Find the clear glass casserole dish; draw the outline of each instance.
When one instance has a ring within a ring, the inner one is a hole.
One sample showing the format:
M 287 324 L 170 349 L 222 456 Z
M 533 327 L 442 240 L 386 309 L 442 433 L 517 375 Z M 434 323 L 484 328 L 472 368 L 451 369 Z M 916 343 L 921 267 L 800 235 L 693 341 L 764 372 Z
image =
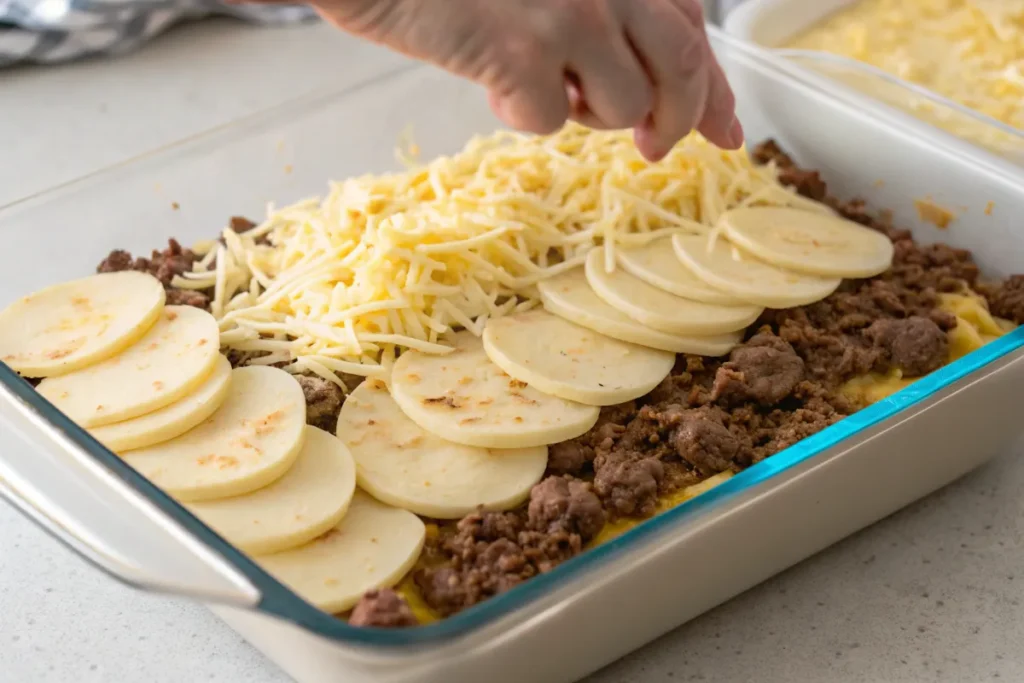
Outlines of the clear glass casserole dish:
M 352 627 L 304 602 L 50 406 L 6 367 L 0 367 L 0 415 L 7 424 L 0 464 L 0 493 L 114 577 L 145 589 L 182 595 L 218 605 L 219 613 L 300 680 L 453 680 L 505 662 L 495 680 L 520 679 L 527 667 L 538 680 L 571 680 L 975 467 L 1017 435 L 1017 428 L 1003 413 L 1018 395 L 1024 332 L 1017 330 L 690 500 L 544 575 L 441 622 L 396 632 Z M 5 272 L 0 304 L 88 269 L 113 247 L 144 251 L 170 235 L 189 242 L 206 238 L 230 215 L 258 214 L 269 200 L 281 205 L 321 191 L 327 179 L 390 169 L 397 136 L 412 123 L 425 157 L 455 151 L 471 134 L 492 131 L 496 125 L 478 89 L 422 66 L 413 66 L 339 92 L 323 91 L 0 210 L 0 226 L 8 246 L 0 255 Z M 712 30 L 714 46 L 737 90 L 740 115 L 752 142 L 774 136 L 806 166 L 820 169 L 840 196 L 864 196 L 875 206 L 893 209 L 896 224 L 911 227 L 920 239 L 970 247 L 988 275 L 1011 274 L 1024 250 L 1014 225 L 1024 206 L 1021 177 L 910 119 L 886 117 L 802 74 L 785 61 Z M 835 493 L 835 506 L 811 516 L 808 504 L 822 505 L 829 487 L 867 477 L 886 448 L 904 448 L 915 442 L 928 447 L 905 453 L 904 468 L 931 462 L 928 474 L 897 479 L 856 504 Z M 713 543 L 719 556 L 704 555 L 697 596 L 679 594 L 670 574 L 683 557 L 707 550 L 698 543 Z M 960 217 L 941 233 L 917 216 L 915 201 L 925 196 L 956 209 Z M 556 662 L 539 654 L 569 628 L 588 629 L 590 640 Z M 958 438 L 934 439 L 952 411 L 973 416 L 961 427 L 977 448 L 966 449 Z M 742 570 L 708 573 L 743 549 L 756 559 Z M 772 548 L 765 547 L 758 517 L 783 530 Z M 648 587 L 624 603 L 623 585 Z M 744 529 L 723 530 L 743 520 Z

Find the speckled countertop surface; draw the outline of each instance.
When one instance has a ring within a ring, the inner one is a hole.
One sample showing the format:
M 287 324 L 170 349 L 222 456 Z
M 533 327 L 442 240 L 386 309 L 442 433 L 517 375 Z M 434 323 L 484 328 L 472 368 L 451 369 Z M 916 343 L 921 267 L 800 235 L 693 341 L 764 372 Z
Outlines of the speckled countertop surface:
M 651 683 L 663 681 L 900 683 L 926 681 L 1024 681 L 1024 460 L 1009 454 L 956 484 L 815 557 L 595 675 L 588 683 Z M 0 204 L 311 90 L 328 79 L 360 79 L 398 67 L 402 58 L 346 39 L 318 25 L 274 32 L 218 21 L 174 31 L 133 56 L 51 69 L 21 69 L 0 73 Z M 144 595 L 116 584 L 72 555 L 8 507 L 0 503 L 0 683 L 170 683 L 209 681 L 279 683 L 288 678 L 198 605 Z

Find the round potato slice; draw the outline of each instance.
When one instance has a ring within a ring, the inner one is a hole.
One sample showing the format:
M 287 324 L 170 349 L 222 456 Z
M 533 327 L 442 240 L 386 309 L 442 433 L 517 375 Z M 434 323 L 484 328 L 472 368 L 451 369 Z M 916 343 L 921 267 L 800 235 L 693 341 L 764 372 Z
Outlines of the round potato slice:
M 545 310 L 534 310 L 488 321 L 482 340 L 486 352 L 491 361 L 515 379 L 522 381 L 547 394 L 589 405 L 604 406 L 615 405 L 640 397 L 653 389 L 669 374 L 675 362 L 675 354 L 622 342 L 571 323 Z
M 721 215 L 719 225 L 730 241 L 766 263 L 803 273 L 825 277 L 854 278 L 867 278 L 879 275 L 890 267 L 894 253 L 894 246 L 891 240 L 881 233 L 837 216 L 784 207 L 749 207 L 731 210 Z
M 122 458 L 138 471 L 178 500 L 188 502 L 212 500 L 246 494 L 270 484 L 285 474 L 295 461 L 303 445 L 306 405 L 301 387 L 291 375 L 277 368 L 253 366 L 233 370 L 229 395 L 219 410 L 199 426 L 172 440 L 126 453 Z
M 716 357 L 727 355 L 742 340 L 739 332 L 705 337 L 695 337 L 667 334 L 642 325 L 609 305 L 597 296 L 589 286 L 582 268 L 577 268 L 538 283 L 538 287 L 545 310 L 578 325 L 615 339 L 665 351 Z
M 156 321 L 164 307 L 165 295 L 163 285 L 155 278 L 139 271 L 100 274 L 53 286 L 18 300 L 0 313 L 0 359 L 16 371 L 27 377 L 46 377 L 59 375 L 83 368 L 109 358 L 137 341 Z
M 743 305 L 747 303 L 733 296 L 709 287 L 702 281 L 694 276 L 679 260 L 674 251 L 670 237 L 666 237 L 634 249 L 624 249 L 617 251 L 617 261 L 626 272 L 663 291 L 698 302 L 731 306 Z
M 305 545 L 275 554 L 259 556 L 255 559 L 263 568 L 311 604 L 328 613 L 344 612 L 356 604 L 366 590 L 395 586 L 416 563 L 425 542 L 425 525 L 417 516 L 407 511 L 386 505 L 357 490 L 345 516 L 339 524 L 320 537 Z
M 605 268 L 603 248 L 591 250 L 585 264 L 585 272 L 587 281 L 596 294 L 608 304 L 641 324 L 670 334 L 691 335 L 711 335 L 737 331 L 745 328 L 756 320 L 762 312 L 762 307 L 752 305 L 730 306 L 703 303 L 676 296 L 654 287 L 619 268 L 609 274 Z
M 361 384 L 347 399 L 342 409 L 338 425 L 338 436 L 349 448 L 356 462 L 359 486 L 384 502 L 424 516 L 439 519 L 459 519 L 480 506 L 490 510 L 508 510 L 526 500 L 533 486 L 540 481 L 547 466 L 548 452 L 545 446 L 517 449 L 488 449 L 456 444 L 442 439 L 422 429 L 404 414 L 380 380 L 369 380 Z
M 187 306 L 167 306 L 158 320 L 141 339 L 118 355 L 94 365 L 71 373 L 45 379 L 37 388 L 42 395 L 81 426 L 88 428 L 119 422 L 150 413 L 173 403 L 193 392 L 210 376 L 219 357 L 219 330 L 216 320 L 207 312 Z
M 91 435 L 113 451 L 120 453 L 164 442 L 181 435 L 198 425 L 212 415 L 224 402 L 228 394 L 232 374 L 230 362 L 223 356 L 219 356 L 213 372 L 195 392 L 176 402 L 154 412 L 122 422 L 96 427 L 90 430 Z
M 802 274 L 770 265 L 745 254 L 739 259 L 734 258 L 733 245 L 723 238 L 717 239 L 710 250 L 708 237 L 675 235 L 672 239 L 678 257 L 696 276 L 710 285 L 764 306 L 779 309 L 805 305 L 824 299 L 837 289 L 841 280 Z
M 488 359 L 481 342 L 469 332 L 461 332 L 453 336 L 454 352 L 443 356 L 406 350 L 394 364 L 391 385 L 392 395 L 405 414 L 423 429 L 452 442 L 485 448 L 526 448 L 560 442 L 583 434 L 597 422 L 599 408 L 565 400 L 541 392 L 523 382 L 510 377 Z
M 344 517 L 354 494 L 356 485 L 355 465 L 349 451 L 339 439 L 315 427 L 307 426 L 302 450 L 294 464 L 284 476 L 267 486 L 248 494 L 224 499 L 187 504 L 189 510 L 239 549 L 251 554 L 270 554 L 297 547 L 313 540 L 337 525 Z

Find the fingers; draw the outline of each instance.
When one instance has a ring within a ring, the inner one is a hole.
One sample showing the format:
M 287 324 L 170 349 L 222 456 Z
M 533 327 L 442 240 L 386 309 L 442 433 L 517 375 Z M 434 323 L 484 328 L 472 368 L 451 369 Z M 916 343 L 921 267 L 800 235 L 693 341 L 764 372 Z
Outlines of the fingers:
M 681 139 L 695 129 L 709 135 L 710 142 L 734 149 L 741 144 L 742 134 L 737 135 L 733 125 L 735 101 L 725 77 L 714 58 L 705 32 L 700 5 L 692 0 L 667 0 L 663 2 L 628 3 L 626 30 L 649 73 L 654 87 L 654 99 L 651 117 L 635 131 L 636 142 L 642 154 L 652 160 L 660 159 Z
M 647 73 L 624 34 L 620 18 L 611 13 L 608 3 L 602 2 L 579 3 L 572 19 L 573 28 L 578 40 L 569 48 L 567 68 L 570 82 L 578 85 L 581 107 L 575 107 L 573 113 L 576 120 L 593 127 L 615 129 L 630 128 L 640 124 L 651 110 L 653 93 Z
M 742 126 L 736 117 L 735 107 L 736 103 L 735 97 L 723 71 L 713 54 L 709 54 L 710 66 L 707 102 L 703 116 L 696 129 L 712 143 L 724 149 L 739 149 L 744 141 Z
M 537 23 L 533 28 L 541 38 L 540 49 L 531 50 L 531 56 L 512 67 L 513 76 L 503 98 L 492 96 L 492 105 L 506 123 L 523 128 L 525 118 L 550 124 L 563 112 L 563 102 L 567 103 L 566 117 L 596 129 L 630 128 L 642 122 L 650 111 L 652 92 L 648 77 L 624 35 L 620 19 L 609 12 L 607 3 L 600 1 L 574 3 L 545 3 L 545 12 L 524 15 Z M 563 95 L 554 94 L 553 74 L 561 74 Z M 544 68 L 525 70 L 528 63 L 539 56 L 544 63 Z M 512 112 L 511 99 L 519 99 L 518 111 L 527 111 L 529 115 L 518 115 Z M 524 129 L 535 131 L 547 129 L 549 125 L 530 125 Z M 503 99 L 504 105 L 495 105 Z
M 569 98 L 561 71 L 554 69 L 527 72 L 504 88 L 489 90 L 489 101 L 493 111 L 503 123 L 515 129 L 538 134 L 549 134 L 558 130 L 568 118 L 570 113 Z

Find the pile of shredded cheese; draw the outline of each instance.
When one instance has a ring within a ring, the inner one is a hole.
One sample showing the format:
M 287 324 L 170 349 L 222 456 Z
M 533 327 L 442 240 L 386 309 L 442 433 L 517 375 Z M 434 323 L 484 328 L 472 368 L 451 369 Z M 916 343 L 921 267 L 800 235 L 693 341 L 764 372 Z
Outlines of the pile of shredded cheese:
M 799 36 L 786 47 L 830 52 L 865 62 L 905 80 L 913 82 L 1024 132 L 1024 0 L 861 0 Z M 892 104 L 902 104 L 927 121 L 998 151 L 1019 153 L 1024 147 L 1022 140 L 972 120 L 948 108 L 941 108 L 922 98 L 908 98 L 907 93 L 890 92 L 885 83 L 865 78 L 859 85 Z M 851 73 L 845 80 L 854 81 L 859 77 Z
M 262 224 L 240 235 L 225 228 L 222 244 L 211 244 L 194 271 L 174 280 L 174 286 L 196 289 L 214 288 L 211 310 L 220 323 L 225 348 L 264 354 L 251 362 L 262 364 L 283 363 L 292 372 L 312 372 L 345 388 L 343 374 L 386 377 L 396 354 L 407 348 L 446 354 L 445 334 L 460 327 L 481 334 L 487 319 L 537 306 L 536 282 L 582 264 L 589 250 L 600 244 L 609 246 L 606 267 L 614 268 L 615 250 L 676 232 L 710 234 L 716 218 L 729 207 L 754 204 L 793 205 L 822 208 L 778 184 L 775 167 L 754 165 L 745 151 L 724 152 L 693 133 L 660 162 L 652 165 L 639 155 L 628 132 L 596 132 L 571 124 L 552 136 L 535 137 L 503 132 L 471 141 L 462 152 L 400 173 L 354 178 L 332 185 L 326 199 L 311 199 L 273 211 Z

